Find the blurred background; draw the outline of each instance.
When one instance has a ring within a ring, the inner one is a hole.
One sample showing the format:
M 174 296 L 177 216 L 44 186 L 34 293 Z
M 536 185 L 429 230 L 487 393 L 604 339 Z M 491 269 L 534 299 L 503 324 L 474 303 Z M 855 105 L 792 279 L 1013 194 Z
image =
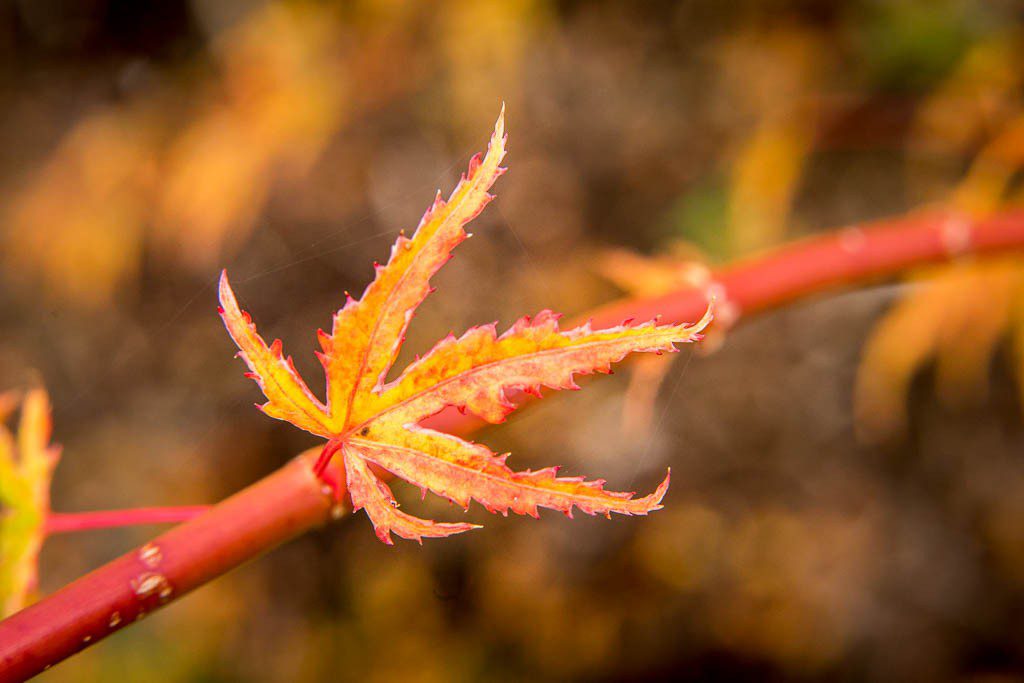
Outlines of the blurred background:
M 483 149 L 502 100 L 508 104 L 509 173 L 418 316 L 404 351 L 409 359 L 451 330 L 550 307 L 573 315 L 623 294 L 665 291 L 709 267 L 813 232 L 938 204 L 979 215 L 1017 205 L 1024 152 L 1024 5 L 1009 1 L 554 2 L 549 0 L 285 2 L 233 0 L 1 0 L 0 10 L 0 389 L 42 381 L 54 397 L 55 439 L 65 447 L 52 492 L 58 511 L 214 502 L 269 472 L 317 440 L 252 408 L 258 399 L 215 312 L 215 278 L 223 265 L 266 337 L 281 336 L 305 376 L 317 377 L 313 330 L 325 324 L 347 290 L 360 292 L 401 228 L 412 229 L 439 187 L 448 193 L 473 152 Z M 674 479 L 664 510 L 644 519 L 505 519 L 470 510 L 485 530 L 440 542 L 383 547 L 362 514 L 290 543 L 47 673 L 43 681 L 370 681 L 943 680 L 993 683 L 1024 680 L 1024 461 L 1020 380 L 1024 354 L 1024 261 L 1007 258 L 914 272 L 908 280 L 823 296 L 716 332 L 669 361 L 643 362 L 572 395 L 554 397 L 480 437 L 519 469 L 560 463 L 621 489 L 648 492 L 671 465 Z M 148 527 L 50 538 L 41 555 L 42 591 L 50 591 L 153 535 Z M 398 485 L 395 492 L 416 511 L 451 521 L 462 512 Z

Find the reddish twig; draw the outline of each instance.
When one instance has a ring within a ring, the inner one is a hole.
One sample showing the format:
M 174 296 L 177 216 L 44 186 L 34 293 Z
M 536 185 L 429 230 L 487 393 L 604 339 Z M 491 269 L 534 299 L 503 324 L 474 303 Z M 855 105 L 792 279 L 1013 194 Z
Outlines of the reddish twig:
M 318 448 L 199 516 L 163 534 L 150 543 L 102 567 L 0 623 L 0 682 L 21 680 L 56 663 L 203 583 L 299 534 L 340 515 L 330 490 L 312 471 L 320 452 Z M 660 314 L 666 321 L 684 321 L 699 318 L 711 296 L 715 297 L 718 325 L 734 323 L 739 317 L 782 305 L 802 297 L 842 286 L 876 279 L 911 267 L 943 261 L 966 254 L 985 254 L 1024 249 L 1024 212 L 1013 212 L 972 222 L 960 216 L 941 213 L 921 214 L 815 237 L 711 273 L 705 284 L 649 299 L 618 301 L 591 314 L 595 326 L 616 325 L 626 318 L 650 318 Z M 453 410 L 434 417 L 433 423 L 451 431 L 468 432 L 480 423 Z M 344 491 L 343 474 L 333 462 L 325 473 L 340 491 Z
M 151 507 L 71 513 L 52 513 L 47 517 L 46 534 L 51 535 L 61 533 L 139 525 L 177 523 L 190 520 L 211 509 L 207 504 L 196 506 L 166 507 Z

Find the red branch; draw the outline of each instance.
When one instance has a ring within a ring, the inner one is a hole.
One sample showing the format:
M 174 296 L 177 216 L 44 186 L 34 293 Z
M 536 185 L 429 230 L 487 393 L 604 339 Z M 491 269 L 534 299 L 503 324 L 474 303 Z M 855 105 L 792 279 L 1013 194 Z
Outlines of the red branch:
M 311 470 L 318 453 L 319 449 L 301 455 L 286 466 L 185 523 L 75 581 L 0 623 L 0 680 L 4 683 L 24 680 L 135 621 L 158 608 L 248 560 L 343 513 Z
M 704 312 L 711 297 L 715 298 L 715 319 L 711 329 L 728 328 L 744 317 L 785 305 L 799 299 L 845 286 L 867 283 L 915 267 L 966 257 L 1024 250 L 1024 211 L 1013 211 L 973 221 L 964 215 L 935 211 L 854 226 L 793 242 L 759 256 L 734 263 L 713 271 L 703 286 L 689 287 L 651 298 L 618 300 L 589 312 L 574 323 L 590 320 L 595 328 L 615 326 L 627 319 L 645 320 L 660 316 L 667 322 L 696 321 Z M 424 423 L 434 429 L 462 433 L 482 427 L 485 423 L 474 416 L 447 409 Z M 530 401 L 530 397 L 523 395 L 514 398 L 519 403 Z
M 713 272 L 706 287 L 686 289 L 643 300 L 622 300 L 600 308 L 589 315 L 595 326 L 615 325 L 629 316 L 640 320 L 660 315 L 670 321 L 696 319 L 704 312 L 708 294 L 716 296 L 719 322 L 725 316 L 734 318 L 778 307 L 803 297 L 848 285 L 857 284 L 892 275 L 912 267 L 951 260 L 958 257 L 1024 249 L 1024 211 L 1014 211 L 977 220 L 958 214 L 939 212 L 923 213 L 845 229 L 795 242 L 757 257 L 737 262 Z
M 341 514 L 311 469 L 319 451 L 313 451 L 202 514 L 98 569 L 0 623 L 0 683 L 22 680 L 43 670 L 247 560 Z M 692 321 L 704 311 L 710 294 L 716 298 L 719 323 L 782 305 L 808 295 L 893 274 L 910 267 L 945 261 L 966 254 L 989 254 L 1024 249 L 1024 211 L 972 221 L 957 215 L 937 213 L 916 215 L 812 238 L 713 272 L 705 286 L 685 289 L 651 299 L 622 300 L 601 308 L 590 316 L 596 326 L 616 325 L 626 318 L 646 319 L 660 314 L 667 321 Z M 432 418 L 432 426 L 465 433 L 479 423 L 452 410 Z M 330 473 L 345 490 L 341 472 L 332 463 Z

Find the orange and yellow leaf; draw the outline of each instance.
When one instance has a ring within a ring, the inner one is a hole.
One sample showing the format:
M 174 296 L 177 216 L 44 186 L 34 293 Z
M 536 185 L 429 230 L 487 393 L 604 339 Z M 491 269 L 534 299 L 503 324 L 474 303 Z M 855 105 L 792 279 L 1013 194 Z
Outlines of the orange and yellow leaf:
M 258 334 L 248 315 L 240 310 L 225 274 L 221 280 L 221 310 L 226 326 L 267 399 L 263 412 L 329 439 L 324 458 L 339 450 L 344 461 L 349 495 L 355 509 L 365 509 L 380 540 L 391 544 L 391 533 L 411 540 L 447 536 L 477 528 L 474 524 L 429 522 L 399 511 L 391 489 L 371 470 L 371 464 L 467 508 L 473 499 L 492 512 L 538 515 L 540 507 L 570 514 L 575 508 L 590 514 L 644 514 L 658 509 L 668 486 L 668 477 L 647 497 L 604 490 L 604 482 L 557 476 L 557 467 L 516 473 L 486 447 L 419 426 L 421 422 L 450 405 L 498 423 L 517 406 L 509 397 L 516 391 L 539 395 L 542 389 L 577 389 L 574 375 L 611 372 L 611 365 L 633 352 L 671 353 L 677 343 L 696 341 L 711 318 L 710 310 L 696 325 L 627 324 L 597 331 L 588 325 L 561 331 L 557 315 L 549 311 L 521 319 L 499 336 L 494 325 L 473 328 L 460 337 L 449 336 L 389 383 L 386 378 L 397 357 L 414 311 L 431 291 L 429 281 L 467 236 L 464 227 L 491 201 L 490 188 L 504 170 L 500 165 L 505 153 L 504 110 L 497 122 L 485 157 L 475 157 L 447 202 L 437 197 L 412 237 L 399 236 L 387 265 L 375 267 L 376 277 L 358 300 L 351 297 L 334 317 L 331 333 L 318 333 L 326 379 L 326 399 L 322 403 L 308 388 L 277 341 L 268 346 Z

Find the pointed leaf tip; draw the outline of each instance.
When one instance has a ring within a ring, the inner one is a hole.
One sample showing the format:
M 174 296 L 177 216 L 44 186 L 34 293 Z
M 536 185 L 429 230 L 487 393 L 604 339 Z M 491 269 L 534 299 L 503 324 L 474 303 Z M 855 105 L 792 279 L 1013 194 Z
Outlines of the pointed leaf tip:
M 329 437 L 333 430 L 325 408 L 306 386 L 289 359 L 285 358 L 280 340 L 275 340 L 269 347 L 258 333 L 250 316 L 240 309 L 225 270 L 220 278 L 219 291 L 221 317 L 230 335 L 239 349 L 239 354 L 268 400 L 263 409 L 266 414 L 289 422 L 315 434 Z

